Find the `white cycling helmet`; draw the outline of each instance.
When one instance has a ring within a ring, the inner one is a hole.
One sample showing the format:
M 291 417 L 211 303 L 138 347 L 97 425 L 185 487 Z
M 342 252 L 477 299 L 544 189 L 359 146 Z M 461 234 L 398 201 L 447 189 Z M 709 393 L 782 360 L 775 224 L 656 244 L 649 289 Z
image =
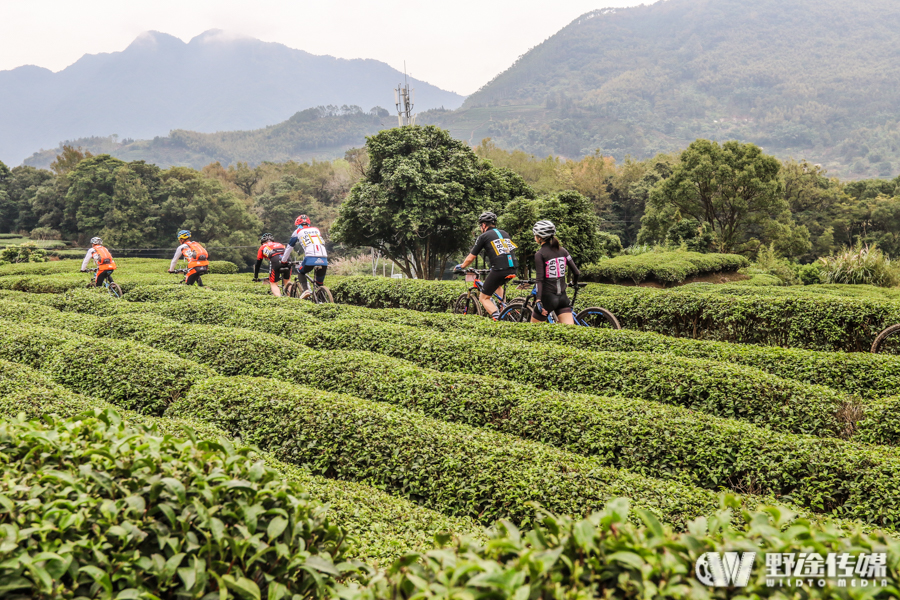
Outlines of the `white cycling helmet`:
M 102 245 L 102 239 L 98 237 L 92 237 L 90 241 L 91 245 Z
M 550 220 L 541 220 L 536 223 L 533 228 L 533 234 L 541 238 L 548 238 L 556 234 L 556 227 Z

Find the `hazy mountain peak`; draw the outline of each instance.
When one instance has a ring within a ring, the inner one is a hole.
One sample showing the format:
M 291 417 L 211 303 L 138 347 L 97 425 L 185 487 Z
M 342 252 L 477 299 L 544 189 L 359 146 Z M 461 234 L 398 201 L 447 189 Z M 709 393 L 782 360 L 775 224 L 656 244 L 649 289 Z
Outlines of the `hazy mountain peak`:
M 252 41 L 260 43 L 260 41 L 250 36 L 236 32 L 228 31 L 220 29 L 210 29 L 196 36 L 189 41 L 189 45 L 198 44 L 223 43 L 228 43 L 236 41 Z
M 185 43 L 180 39 L 172 35 L 156 31 L 151 30 L 140 33 L 135 39 L 125 50 L 125 52 L 137 50 L 156 50 L 163 46 L 170 47 L 174 46 L 179 47 L 185 46 Z
M 255 129 L 282 122 L 299 111 L 317 106 L 393 106 L 393 90 L 403 73 L 378 60 L 338 60 L 329 56 L 319 56 L 227 31 L 211 29 L 186 42 L 174 36 L 153 30 L 142 33 L 123 51 L 85 56 L 58 74 L 36 68 L 0 72 L 0 160 L 16 165 L 38 148 L 53 148 L 63 141 L 115 133 L 121 138 L 151 139 L 177 129 L 205 132 Z M 457 108 L 465 98 L 420 81 L 415 81 L 417 109 L 422 111 L 438 107 Z

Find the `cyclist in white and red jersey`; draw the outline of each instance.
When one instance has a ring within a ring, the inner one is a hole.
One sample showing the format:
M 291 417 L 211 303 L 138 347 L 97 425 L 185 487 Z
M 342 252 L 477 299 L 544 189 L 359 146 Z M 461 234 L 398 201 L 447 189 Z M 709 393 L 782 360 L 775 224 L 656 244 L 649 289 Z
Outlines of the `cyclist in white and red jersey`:
M 290 281 L 291 275 L 291 267 L 284 265 L 281 261 L 285 245 L 274 241 L 274 236 L 270 233 L 265 233 L 260 236 L 260 241 L 261 245 L 258 251 L 253 280 L 254 282 L 259 281 L 259 272 L 263 260 L 268 260 L 270 264 L 270 272 L 268 280 L 272 294 L 277 297 L 281 297 L 281 291 L 278 284 L 280 280 Z
M 303 249 L 304 257 L 300 271 L 300 281 L 303 291 L 300 297 L 302 300 L 312 295 L 305 275 L 315 269 L 315 283 L 319 286 L 323 285 L 328 266 L 327 254 L 322 235 L 319 229 L 311 225 L 311 221 L 307 215 L 300 215 L 295 221 L 296 228 L 291 237 L 281 258 L 281 262 L 287 262 L 295 245 L 300 242 Z

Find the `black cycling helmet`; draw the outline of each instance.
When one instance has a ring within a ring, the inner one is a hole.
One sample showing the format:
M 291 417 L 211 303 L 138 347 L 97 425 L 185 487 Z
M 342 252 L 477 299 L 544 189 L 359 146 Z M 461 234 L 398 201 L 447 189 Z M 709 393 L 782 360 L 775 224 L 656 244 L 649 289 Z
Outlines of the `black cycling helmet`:
M 274 240 L 274 238 L 273 234 L 269 233 L 263 233 L 260 237 L 260 243 L 263 243 Z
M 485 223 L 491 225 L 495 225 L 497 221 L 497 215 L 491 211 L 487 211 L 482 213 L 479 217 L 478 222 L 481 223 Z

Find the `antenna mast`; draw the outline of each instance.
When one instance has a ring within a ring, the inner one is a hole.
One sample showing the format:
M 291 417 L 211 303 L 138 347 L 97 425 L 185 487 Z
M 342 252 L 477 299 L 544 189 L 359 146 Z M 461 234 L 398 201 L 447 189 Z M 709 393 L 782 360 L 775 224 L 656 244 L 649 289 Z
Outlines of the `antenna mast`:
M 404 60 L 404 84 L 398 84 L 398 87 L 394 89 L 395 100 L 395 104 L 398 114 L 398 126 L 414 125 L 416 116 L 413 112 L 414 104 L 414 90 L 409 87 L 408 77 L 406 71 L 406 66 Z

